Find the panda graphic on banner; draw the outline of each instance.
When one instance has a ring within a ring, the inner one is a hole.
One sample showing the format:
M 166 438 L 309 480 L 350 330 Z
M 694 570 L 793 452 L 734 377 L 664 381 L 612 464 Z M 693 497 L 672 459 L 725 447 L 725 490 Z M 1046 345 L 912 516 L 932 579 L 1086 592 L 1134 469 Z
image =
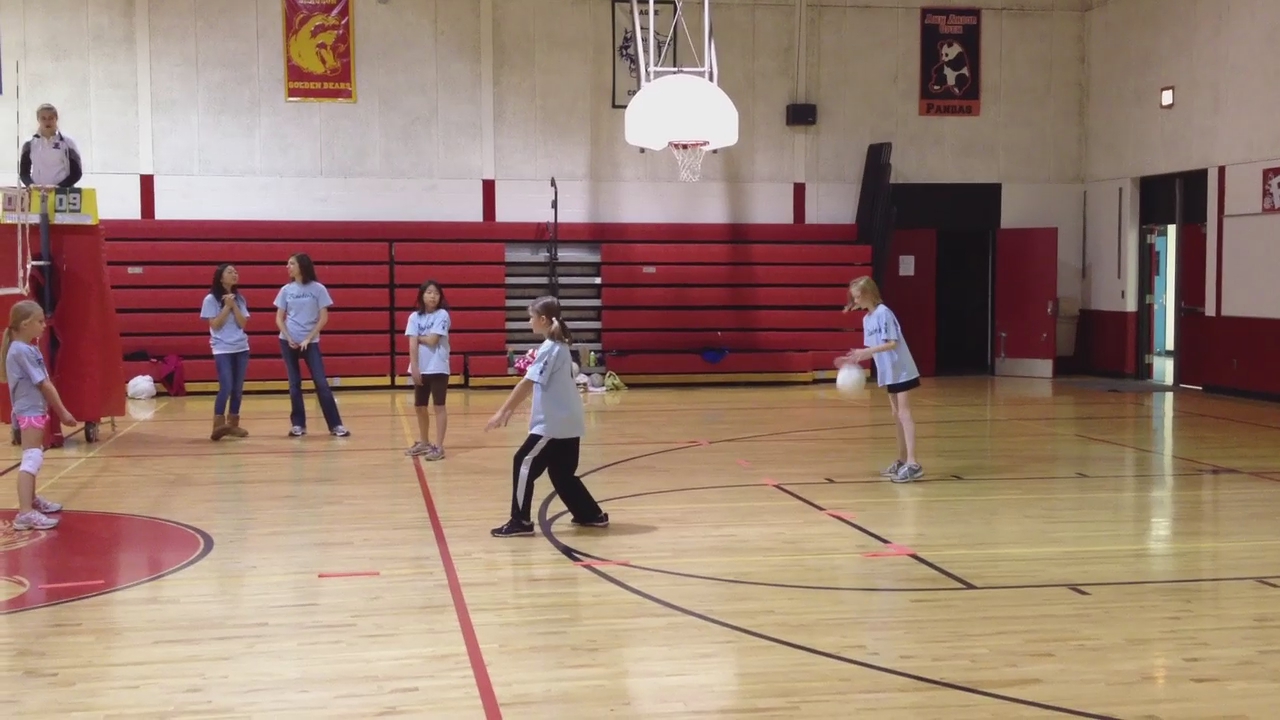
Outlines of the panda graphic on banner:
M 1262 212 L 1267 213 L 1280 212 L 1280 167 L 1273 167 L 1262 170 Z
M 919 114 L 925 116 L 950 116 L 973 117 L 980 115 L 981 99 L 981 78 L 980 45 L 981 10 L 974 8 L 921 8 L 921 55 L 919 85 Z

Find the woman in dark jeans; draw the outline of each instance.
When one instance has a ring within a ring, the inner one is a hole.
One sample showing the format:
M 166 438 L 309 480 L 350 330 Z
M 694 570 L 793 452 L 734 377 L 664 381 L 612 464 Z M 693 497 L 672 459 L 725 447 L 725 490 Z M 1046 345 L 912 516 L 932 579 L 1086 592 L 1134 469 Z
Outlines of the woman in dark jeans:
M 289 259 L 287 267 L 291 282 L 282 287 L 275 300 L 276 323 L 281 332 L 280 345 L 288 376 L 291 404 L 291 436 L 298 437 L 306 434 L 306 412 L 302 394 L 300 361 L 305 361 L 316 389 L 316 393 L 330 433 L 338 437 L 347 437 L 351 434 L 342 424 L 337 405 L 326 378 L 319 341 L 320 332 L 328 321 L 328 308 L 333 303 L 326 286 L 318 282 L 313 262 L 307 254 L 299 253 Z
M 238 290 L 238 272 L 232 264 L 224 263 L 216 267 L 209 293 L 204 297 L 200 317 L 208 321 L 210 328 L 210 342 L 220 387 L 216 396 L 211 439 L 217 441 L 229 435 L 233 437 L 248 437 L 248 432 L 240 427 L 239 416 L 244 383 L 250 354 L 249 341 L 245 329 L 249 315 L 246 301 Z M 231 411 L 226 415 L 229 402 Z

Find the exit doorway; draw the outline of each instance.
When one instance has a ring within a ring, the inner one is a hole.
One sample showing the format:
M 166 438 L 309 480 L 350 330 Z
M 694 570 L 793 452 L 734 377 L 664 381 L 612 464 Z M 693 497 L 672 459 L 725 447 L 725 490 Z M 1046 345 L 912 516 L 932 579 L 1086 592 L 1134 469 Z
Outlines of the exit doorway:
M 1177 341 L 1177 301 L 1179 290 L 1177 286 L 1178 225 L 1158 225 L 1143 227 L 1144 251 L 1139 257 L 1145 260 L 1141 275 L 1145 280 L 1141 296 L 1144 300 L 1144 310 L 1139 317 L 1139 337 L 1146 339 L 1142 353 L 1146 378 L 1164 385 L 1173 385 L 1176 379 L 1175 368 Z

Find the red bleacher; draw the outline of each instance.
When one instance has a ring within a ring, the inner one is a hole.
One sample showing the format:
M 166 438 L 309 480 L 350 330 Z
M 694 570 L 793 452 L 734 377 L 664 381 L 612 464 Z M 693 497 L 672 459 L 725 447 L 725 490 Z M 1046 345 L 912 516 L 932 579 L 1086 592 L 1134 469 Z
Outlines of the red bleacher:
M 800 374 L 831 368 L 834 357 L 861 344 L 861 313 L 842 314 L 847 284 L 852 278 L 870 273 L 871 248 L 856 245 L 853 226 L 749 226 L 631 226 L 623 230 L 598 225 L 583 233 L 561 232 L 562 238 L 601 242 L 602 340 L 609 369 L 626 375 L 713 374 Z M 715 363 L 703 357 L 703 350 L 728 350 Z
M 407 348 L 403 333 L 420 282 L 432 277 L 443 284 L 451 306 L 454 375 L 474 377 L 507 377 L 505 244 L 545 238 L 542 223 L 427 223 L 106 221 L 109 272 L 125 352 L 182 355 L 188 382 L 216 382 L 206 324 L 197 315 L 217 262 L 235 263 L 250 307 L 251 381 L 284 381 L 272 301 L 287 277 L 284 264 L 292 253 L 309 252 L 335 301 L 323 338 L 327 373 L 335 379 L 363 378 L 373 385 L 405 372 Z M 561 241 L 598 243 L 601 248 L 602 340 L 608 367 L 624 375 L 711 373 L 803 373 L 830 367 L 832 357 L 860 343 L 860 315 L 840 313 L 849 279 L 870 272 L 870 247 L 853 245 L 853 226 L 564 224 L 560 229 Z M 701 358 L 704 348 L 725 348 L 729 354 L 717 364 Z

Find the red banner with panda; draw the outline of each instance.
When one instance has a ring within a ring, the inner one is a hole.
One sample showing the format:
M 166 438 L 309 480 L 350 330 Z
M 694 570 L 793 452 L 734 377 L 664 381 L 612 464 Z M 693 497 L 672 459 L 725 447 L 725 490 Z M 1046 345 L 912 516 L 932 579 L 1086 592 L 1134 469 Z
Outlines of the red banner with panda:
M 287 101 L 336 102 L 355 102 L 354 29 L 350 0 L 282 0 L 284 25 L 285 84 Z
M 981 103 L 981 9 L 942 7 L 942 8 L 921 8 L 921 32 L 919 94 L 919 114 L 923 116 L 944 116 L 975 117 L 980 115 Z

